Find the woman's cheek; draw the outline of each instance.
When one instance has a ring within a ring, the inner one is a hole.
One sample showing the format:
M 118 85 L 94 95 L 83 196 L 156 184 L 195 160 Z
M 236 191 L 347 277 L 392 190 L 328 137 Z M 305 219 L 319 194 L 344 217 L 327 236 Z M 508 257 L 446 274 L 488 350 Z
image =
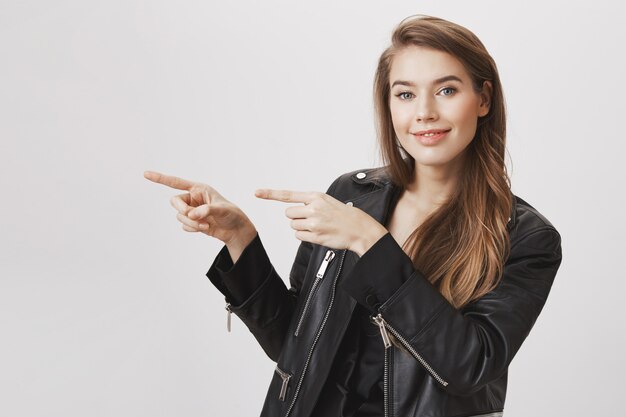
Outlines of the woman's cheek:
M 396 109 L 396 111 L 392 113 L 392 118 L 395 130 L 398 137 L 402 137 L 404 135 L 409 131 L 411 124 L 411 112 L 406 109 Z
M 478 113 L 476 100 L 468 99 L 457 102 L 454 107 L 450 109 L 451 116 L 457 121 L 457 123 L 463 125 L 463 130 L 468 131 L 476 128 Z

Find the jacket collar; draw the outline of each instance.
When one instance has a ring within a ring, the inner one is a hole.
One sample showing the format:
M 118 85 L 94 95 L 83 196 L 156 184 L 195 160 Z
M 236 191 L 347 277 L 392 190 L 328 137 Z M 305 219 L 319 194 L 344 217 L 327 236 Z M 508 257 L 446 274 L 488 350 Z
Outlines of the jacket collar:
M 352 181 L 360 185 L 368 185 L 366 193 L 353 197 L 352 203 L 360 209 L 367 213 L 381 224 L 385 225 L 388 216 L 391 203 L 398 197 L 401 191 L 401 187 L 392 182 L 383 167 L 375 168 L 356 171 L 350 175 Z
M 366 212 L 380 223 L 385 225 L 390 205 L 393 199 L 399 195 L 401 191 L 401 187 L 393 183 L 384 166 L 383 167 L 373 168 L 355 171 L 350 174 L 352 181 L 362 185 L 371 184 L 372 190 L 364 195 L 354 199 L 358 207 Z M 517 202 L 517 197 L 513 194 L 513 204 L 508 223 L 507 228 L 512 229 L 517 220 L 517 212 L 516 208 Z M 367 199 L 361 198 L 377 192 L 382 192 L 379 198 L 369 198 Z

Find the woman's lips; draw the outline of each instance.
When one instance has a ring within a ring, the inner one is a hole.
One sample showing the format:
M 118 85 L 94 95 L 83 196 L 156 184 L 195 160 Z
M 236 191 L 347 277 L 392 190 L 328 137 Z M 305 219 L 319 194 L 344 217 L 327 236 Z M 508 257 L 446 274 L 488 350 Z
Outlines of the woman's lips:
M 437 133 L 431 136 L 426 136 L 417 134 L 413 134 L 413 136 L 417 138 L 423 145 L 433 145 L 437 143 L 443 138 L 446 136 L 449 131 L 450 130 L 446 131 L 445 131 Z

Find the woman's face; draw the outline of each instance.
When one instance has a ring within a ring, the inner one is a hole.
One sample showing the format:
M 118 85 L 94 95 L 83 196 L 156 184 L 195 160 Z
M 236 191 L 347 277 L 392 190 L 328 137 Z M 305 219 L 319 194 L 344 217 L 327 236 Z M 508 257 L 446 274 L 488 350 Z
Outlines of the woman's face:
M 390 74 L 390 83 L 391 91 L 389 103 L 394 129 L 401 145 L 407 153 L 415 159 L 416 165 L 452 168 L 462 161 L 463 152 L 472 140 L 476 132 L 477 118 L 488 114 L 491 91 L 491 83 L 486 80 L 483 94 L 478 94 L 473 90 L 471 79 L 461 62 L 453 56 L 445 52 L 419 46 L 410 46 L 401 49 L 393 59 Z M 427 137 L 417 133 L 432 129 L 448 131 L 444 134 Z

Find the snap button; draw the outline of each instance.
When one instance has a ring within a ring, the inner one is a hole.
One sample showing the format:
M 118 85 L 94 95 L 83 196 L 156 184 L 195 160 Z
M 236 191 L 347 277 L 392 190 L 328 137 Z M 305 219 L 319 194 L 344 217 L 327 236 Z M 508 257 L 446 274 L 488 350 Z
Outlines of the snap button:
M 360 172 L 356 174 L 356 176 L 358 179 L 362 179 L 366 177 L 366 173 L 362 172 Z
M 373 307 L 377 305 L 378 304 L 378 300 L 376 296 L 373 294 L 368 294 L 366 297 L 366 301 L 369 306 Z
M 353 202 L 350 201 L 345 204 L 348 206 L 353 206 Z

